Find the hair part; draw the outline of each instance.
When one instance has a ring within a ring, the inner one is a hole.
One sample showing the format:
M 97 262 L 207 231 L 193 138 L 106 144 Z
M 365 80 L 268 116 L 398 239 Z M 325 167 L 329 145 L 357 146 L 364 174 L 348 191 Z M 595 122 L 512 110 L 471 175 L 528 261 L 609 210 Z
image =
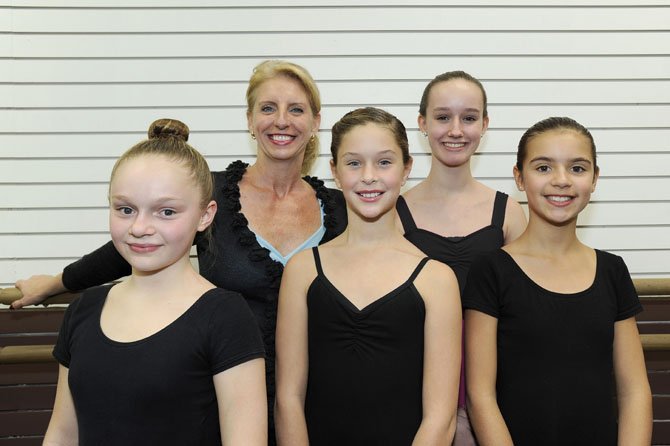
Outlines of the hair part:
M 177 119 L 160 119 L 153 122 L 149 128 L 148 133 L 149 139 L 140 142 L 129 149 L 117 160 L 112 170 L 110 181 L 110 186 L 119 167 L 127 161 L 142 156 L 163 156 L 182 165 L 190 174 L 195 186 L 199 188 L 201 195 L 200 207 L 204 209 L 211 200 L 213 195 L 213 179 L 207 161 L 198 151 L 186 142 L 189 136 L 189 129 L 187 125 Z
M 481 82 L 476 78 L 466 72 L 458 70 L 459 71 L 450 71 L 438 75 L 428 83 L 423 92 L 421 99 L 419 110 L 420 115 L 425 117 L 427 113 L 427 110 L 430 93 L 433 87 L 440 83 L 456 79 L 461 79 L 472 83 L 476 85 L 482 93 L 483 103 L 482 118 L 488 118 L 487 103 L 487 94 Z
M 281 76 L 298 82 L 302 87 L 307 97 L 312 115 L 315 117 L 321 112 L 321 100 L 318 88 L 314 80 L 308 71 L 302 66 L 283 60 L 266 60 L 257 65 L 254 69 L 251 76 L 246 93 L 247 112 L 252 113 L 257 100 L 257 93 L 260 86 L 267 81 Z M 308 142 L 306 146 L 301 171 L 304 174 L 308 174 L 310 171 L 319 154 L 319 139 L 316 133 Z
M 589 140 L 594 167 L 594 171 L 597 172 L 598 168 L 596 160 L 596 146 L 592 135 L 588 129 L 573 119 L 568 117 L 550 117 L 538 122 L 525 131 L 520 140 L 518 145 L 516 166 L 520 173 L 523 169 L 523 164 L 527 156 L 527 146 L 529 141 L 533 138 L 545 133 L 552 131 L 572 131 L 585 137 Z
M 411 158 L 409 152 L 409 145 L 406 130 L 403 124 L 397 117 L 386 111 L 375 107 L 367 107 L 363 108 L 359 108 L 349 112 L 333 125 L 331 139 L 331 153 L 333 161 L 333 165 L 337 165 L 337 155 L 344 136 L 356 127 L 365 125 L 371 123 L 388 130 L 393 134 L 395 141 L 401 150 L 404 165 L 407 165 Z

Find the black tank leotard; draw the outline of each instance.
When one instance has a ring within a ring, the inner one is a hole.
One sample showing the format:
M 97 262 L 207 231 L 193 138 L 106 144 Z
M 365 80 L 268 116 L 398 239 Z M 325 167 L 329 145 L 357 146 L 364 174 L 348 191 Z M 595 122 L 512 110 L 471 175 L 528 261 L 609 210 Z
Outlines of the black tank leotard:
M 491 224 L 465 236 L 453 237 L 445 237 L 427 230 L 417 228 L 409 209 L 403 197 L 399 196 L 396 207 L 405 232 L 405 238 L 416 246 L 431 258 L 446 264 L 451 267 L 457 278 L 462 295 L 464 289 L 468 272 L 473 260 L 479 255 L 502 247 L 504 243 L 504 237 L 503 226 L 508 195 L 497 190 L 494 202 Z
M 411 444 L 422 420 L 423 357 L 425 308 L 423 300 L 412 283 L 429 258 L 423 258 L 409 278 L 402 285 L 360 310 L 329 281 L 323 273 L 317 248 L 312 248 L 318 274 L 310 286 L 307 294 L 309 370 L 305 404 L 305 413 L 311 446 L 336 445 L 364 445 L 407 446 Z

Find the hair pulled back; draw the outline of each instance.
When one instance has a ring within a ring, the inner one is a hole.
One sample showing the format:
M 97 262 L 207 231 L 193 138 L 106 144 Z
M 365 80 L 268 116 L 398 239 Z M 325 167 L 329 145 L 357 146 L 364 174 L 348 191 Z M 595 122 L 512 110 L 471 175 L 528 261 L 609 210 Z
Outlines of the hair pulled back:
M 198 151 L 186 142 L 189 136 L 189 129 L 187 125 L 177 119 L 158 119 L 151 124 L 148 130 L 148 139 L 138 143 L 126 151 L 116 162 L 112 170 L 110 184 L 113 179 L 120 165 L 129 160 L 143 156 L 163 156 L 180 164 L 188 170 L 195 185 L 199 188 L 201 196 L 200 206 L 204 208 L 212 199 L 213 191 L 213 180 L 206 160 Z
M 597 173 L 598 169 L 596 158 L 596 146 L 593 137 L 588 129 L 573 119 L 568 117 L 550 117 L 536 123 L 528 129 L 522 136 L 518 145 L 516 167 L 521 172 L 523 168 L 523 164 L 527 155 L 527 146 L 529 141 L 533 138 L 545 133 L 552 131 L 573 131 L 586 137 L 589 141 L 593 160 L 594 169 Z
M 405 127 L 397 117 L 386 111 L 375 107 L 365 107 L 356 109 L 347 113 L 338 121 L 332 126 L 331 147 L 331 153 L 334 165 L 337 165 L 337 156 L 342 140 L 346 134 L 356 127 L 372 123 L 389 130 L 393 134 L 395 141 L 401 150 L 403 162 L 406 166 L 410 159 L 408 139 Z
M 421 99 L 419 110 L 420 115 L 425 117 L 427 112 L 428 102 L 430 93 L 433 87 L 439 83 L 457 79 L 462 79 L 476 85 L 481 91 L 483 99 L 483 107 L 482 114 L 483 118 L 488 118 L 487 103 L 487 94 L 481 82 L 476 78 L 466 72 L 458 70 L 459 71 L 450 71 L 438 75 L 427 84 L 423 92 Z

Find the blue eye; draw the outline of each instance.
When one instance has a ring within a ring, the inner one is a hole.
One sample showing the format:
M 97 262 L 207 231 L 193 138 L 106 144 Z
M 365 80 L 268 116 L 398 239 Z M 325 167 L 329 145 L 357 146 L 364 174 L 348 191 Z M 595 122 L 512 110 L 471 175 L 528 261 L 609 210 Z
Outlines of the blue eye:
M 356 160 L 349 160 L 351 161 L 347 161 L 346 164 L 347 166 L 356 167 L 360 166 L 360 162 Z
M 273 107 L 269 105 L 264 105 L 260 107 L 261 112 L 266 113 L 271 113 L 274 111 L 274 107 Z
M 300 114 L 304 113 L 304 109 L 301 107 L 294 107 L 290 109 L 290 112 L 294 114 Z
M 132 215 L 133 211 L 133 209 L 129 207 L 125 206 L 121 206 L 117 208 L 117 211 L 124 215 Z

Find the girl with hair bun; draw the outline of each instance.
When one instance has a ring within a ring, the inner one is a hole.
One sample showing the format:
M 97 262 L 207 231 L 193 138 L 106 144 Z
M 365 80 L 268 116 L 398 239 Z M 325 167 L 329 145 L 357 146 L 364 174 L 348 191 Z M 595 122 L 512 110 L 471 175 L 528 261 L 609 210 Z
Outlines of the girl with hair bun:
M 53 354 L 60 364 L 57 392 L 52 416 L 44 441 L 45 445 L 80 444 L 131 444 L 266 445 L 267 441 L 263 344 L 252 314 L 241 295 L 218 288 L 195 271 L 190 261 L 190 251 L 195 234 L 204 232 L 212 223 L 218 206 L 212 199 L 212 177 L 204 158 L 187 143 L 188 127 L 176 120 L 160 120 L 151 125 L 150 139 L 139 143 L 120 156 L 113 168 L 109 187 L 110 231 L 114 246 L 131 267 L 130 277 L 121 283 L 89 289 L 67 309 Z
M 297 254 L 288 264 L 282 281 L 277 328 L 277 435 L 282 445 L 386 445 L 450 445 L 455 431 L 455 415 L 460 365 L 461 316 L 457 282 L 453 272 L 444 264 L 430 260 L 397 231 L 395 203 L 412 165 L 404 126 L 397 118 L 382 110 L 370 107 L 351 111 L 332 127 L 331 170 L 347 202 L 348 224 L 344 233 L 324 245 Z
M 290 257 L 298 252 L 329 240 L 341 232 L 346 224 L 346 212 L 341 192 L 326 188 L 321 180 L 307 175 L 318 153 L 318 137 L 321 104 L 318 88 L 305 68 L 287 61 L 267 60 L 254 67 L 247 90 L 247 118 L 249 134 L 257 147 L 257 159 L 251 166 L 241 161 L 232 162 L 223 172 L 213 172 L 214 185 L 213 196 L 219 207 L 212 226 L 211 240 L 201 236 L 196 237 L 200 273 L 213 284 L 242 294 L 254 313 L 265 343 L 267 384 L 269 410 L 274 406 L 274 343 L 278 291 L 284 266 Z M 79 290 L 111 281 L 129 274 L 130 266 L 109 243 L 65 268 L 62 274 L 51 276 L 40 275 L 17 281 L 16 286 L 24 293 L 24 298 L 14 303 L 14 308 L 39 303 L 50 295 L 67 290 Z M 269 413 L 270 445 L 274 439 L 273 416 Z
M 526 131 L 520 140 L 514 172 L 517 187 L 526 193 L 529 210 L 529 225 L 519 238 L 500 249 L 480 258 L 473 264 L 463 298 L 465 311 L 468 406 L 477 438 L 481 445 L 553 446 L 574 445 L 649 445 L 651 441 L 651 395 L 635 317 L 642 309 L 627 268 L 621 257 L 585 246 L 576 236 L 577 216 L 587 205 L 599 177 L 594 140 L 589 131 L 571 118 L 553 117 L 539 122 Z M 616 396 L 618 412 L 613 404 Z

